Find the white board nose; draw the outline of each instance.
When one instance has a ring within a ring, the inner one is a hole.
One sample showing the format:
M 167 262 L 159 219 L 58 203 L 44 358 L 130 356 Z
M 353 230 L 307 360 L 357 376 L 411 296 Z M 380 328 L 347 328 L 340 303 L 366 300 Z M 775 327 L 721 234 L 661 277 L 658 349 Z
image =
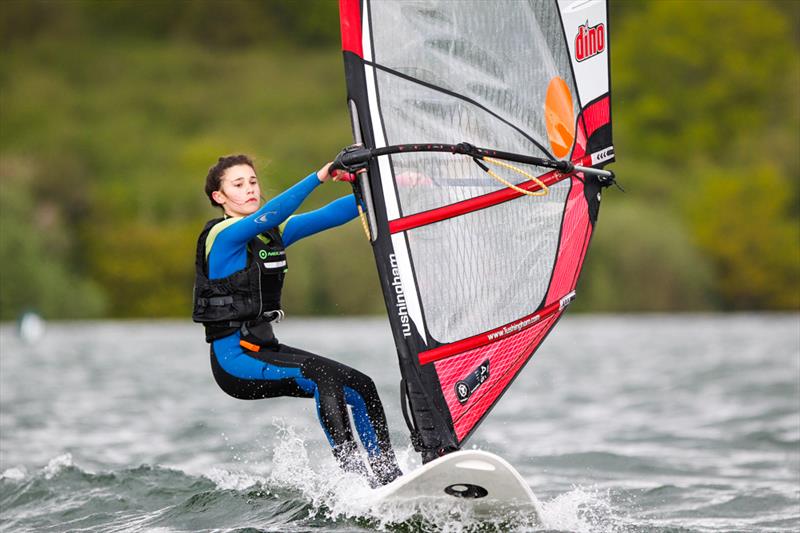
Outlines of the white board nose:
M 466 461 L 462 461 L 455 464 L 456 469 L 457 468 L 484 471 L 495 471 L 496 467 L 492 464 L 488 462 L 479 460 L 468 460 Z

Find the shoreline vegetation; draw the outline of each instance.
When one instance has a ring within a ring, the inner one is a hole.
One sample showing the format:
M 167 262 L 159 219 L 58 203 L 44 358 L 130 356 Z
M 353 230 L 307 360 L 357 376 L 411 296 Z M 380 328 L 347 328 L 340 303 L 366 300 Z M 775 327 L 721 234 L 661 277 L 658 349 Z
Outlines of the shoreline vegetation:
M 667 319 L 675 319 L 683 317 L 738 318 L 800 317 L 800 310 L 740 310 L 736 311 L 714 310 L 654 311 L 641 311 L 637 310 L 617 312 L 607 311 L 582 311 L 574 312 L 570 310 L 563 320 L 590 320 L 620 317 L 627 317 L 633 320 L 641 319 L 646 320 L 661 316 Z M 72 324 L 126 324 L 135 325 L 160 324 L 191 325 L 191 316 L 139 317 L 60 318 L 54 318 L 46 321 L 46 326 L 59 326 Z M 371 322 L 385 323 L 388 329 L 388 323 L 385 319 L 386 313 L 384 308 L 378 312 L 368 313 L 354 313 L 345 315 L 305 314 L 288 314 L 285 320 L 315 322 L 323 323 L 328 321 L 341 322 L 353 322 L 359 324 Z M 19 319 L 0 319 L 0 328 L 18 328 Z
M 335 2 L 248 1 L 117 2 L 8 0 L 0 5 L 0 320 L 11 320 L 31 308 L 48 319 L 189 317 L 196 237 L 206 220 L 217 215 L 201 189 L 206 170 L 221 154 L 245 152 L 255 157 L 265 196 L 274 195 L 316 169 L 351 141 Z M 800 310 L 800 3 L 755 1 L 724 2 L 611 2 L 612 94 L 615 145 L 620 162 L 612 167 L 627 192 L 608 189 L 573 308 L 582 312 Z M 291 316 L 385 314 L 371 250 L 358 221 L 291 247 L 285 300 Z M 350 191 L 346 184 L 325 184 L 301 208 L 310 210 Z

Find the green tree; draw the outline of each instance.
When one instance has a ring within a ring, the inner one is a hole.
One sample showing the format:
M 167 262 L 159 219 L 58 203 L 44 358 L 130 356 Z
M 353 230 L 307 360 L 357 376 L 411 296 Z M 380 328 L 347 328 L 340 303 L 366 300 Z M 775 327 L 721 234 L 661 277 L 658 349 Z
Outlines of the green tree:
M 663 207 L 654 207 L 647 199 L 607 193 L 604 207 L 595 229 L 586 262 L 586 270 L 577 289 L 579 297 L 575 305 L 578 310 L 631 311 L 659 311 L 708 309 L 714 302 L 710 288 L 712 271 L 708 260 L 692 242 L 688 229 L 674 212 Z
M 35 164 L 27 160 L 2 157 L 0 161 L 0 263 L 0 320 L 16 319 L 24 310 L 34 310 L 48 318 L 86 318 L 100 316 L 105 310 L 105 298 L 100 286 L 70 269 L 66 256 L 71 249 L 71 236 L 58 208 L 52 202 L 39 202 L 33 191 L 32 182 L 36 175 Z
M 688 199 L 689 218 L 695 229 L 695 240 L 716 266 L 714 287 L 723 300 L 724 307 L 731 309 L 800 309 L 800 224 L 789 215 L 792 207 L 790 193 L 777 169 L 763 166 L 755 169 L 741 169 L 737 172 L 714 170 L 707 172 L 692 189 Z
M 800 49 L 796 38 L 797 10 L 772 2 L 752 0 L 704 2 L 654 1 L 620 5 L 625 16 L 612 29 L 615 138 L 621 163 L 616 170 L 632 192 L 640 192 L 685 221 L 686 237 L 709 261 L 714 275 L 709 278 L 717 303 L 725 309 L 798 309 L 797 280 L 800 275 L 797 230 L 800 224 L 800 158 L 796 147 L 800 145 Z
M 188 316 L 194 241 L 204 221 L 214 215 L 202 192 L 202 180 L 209 165 L 221 154 L 246 152 L 256 157 L 265 197 L 273 196 L 328 159 L 350 140 L 340 53 L 336 1 L 314 0 L 160 2 L 156 0 L 63 0 L 8 0 L 0 4 L 0 205 L 0 313 L 7 319 L 31 304 L 53 316 L 91 316 L 106 310 L 114 316 Z M 758 1 L 612 1 L 610 23 L 615 141 L 620 162 L 614 167 L 629 194 L 607 193 L 576 303 L 583 309 L 797 308 L 800 179 L 800 74 L 797 3 Z M 338 313 L 384 312 L 371 252 L 357 224 L 293 245 L 286 305 L 292 313 Z M 342 184 L 321 187 L 302 208 L 313 209 L 348 191 Z
M 798 133 L 798 49 L 791 37 L 790 21 L 769 2 L 754 0 L 726 0 L 682 1 L 650 1 L 624 18 L 613 30 L 613 82 L 616 119 L 615 132 L 620 141 L 635 148 L 637 157 L 660 161 L 678 168 L 697 159 L 709 160 L 717 164 L 751 162 L 754 156 L 795 164 Z

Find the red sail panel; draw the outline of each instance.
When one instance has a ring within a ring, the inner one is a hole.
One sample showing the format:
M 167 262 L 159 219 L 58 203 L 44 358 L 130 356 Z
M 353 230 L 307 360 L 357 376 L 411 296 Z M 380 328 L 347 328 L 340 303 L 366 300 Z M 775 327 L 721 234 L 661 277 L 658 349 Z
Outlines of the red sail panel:
M 488 345 L 469 351 L 457 356 L 434 363 L 441 385 L 443 394 L 453 419 L 455 431 L 459 442 L 464 440 L 471 431 L 494 404 L 531 356 L 561 313 L 560 311 L 533 327 L 526 329 Z M 489 376 L 463 404 L 458 400 L 456 389 L 457 383 L 487 360 L 489 361 L 488 370 Z

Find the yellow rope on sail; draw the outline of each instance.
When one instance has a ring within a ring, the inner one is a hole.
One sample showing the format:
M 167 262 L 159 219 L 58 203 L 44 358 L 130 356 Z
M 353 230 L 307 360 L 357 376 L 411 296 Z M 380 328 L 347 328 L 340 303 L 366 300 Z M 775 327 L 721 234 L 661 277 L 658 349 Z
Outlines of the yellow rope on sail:
M 487 168 L 486 172 L 491 176 L 504 185 L 522 194 L 530 196 L 546 196 L 549 192 L 549 188 L 540 179 L 525 171 L 506 162 L 489 157 L 484 156 L 481 159 L 486 162 L 494 164 L 498 166 L 503 167 L 526 177 L 540 186 L 542 190 L 534 191 L 529 191 L 521 188 L 509 182 L 491 170 Z

